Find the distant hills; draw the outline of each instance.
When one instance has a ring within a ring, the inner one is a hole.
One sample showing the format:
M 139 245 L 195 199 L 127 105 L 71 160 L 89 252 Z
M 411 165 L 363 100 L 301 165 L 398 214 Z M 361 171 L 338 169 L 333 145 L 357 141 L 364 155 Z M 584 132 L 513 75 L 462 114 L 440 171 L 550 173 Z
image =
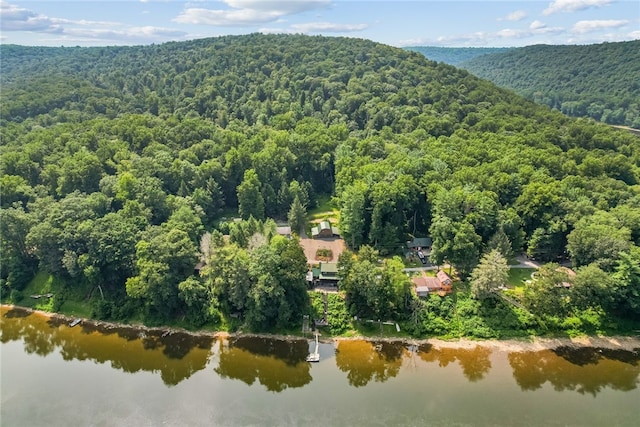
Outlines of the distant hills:
M 608 124 L 640 128 L 640 40 L 626 42 L 585 45 L 536 45 L 518 48 L 477 48 L 409 47 L 405 49 L 421 53 L 429 59 L 463 68 L 477 76 L 487 79 L 498 85 L 512 90 L 529 99 L 575 117 L 589 117 Z
M 640 40 L 635 41 L 577 46 L 534 45 L 472 58 L 458 65 L 476 75 L 489 80 L 503 87 L 509 88 L 534 101 L 557 109 L 570 116 L 589 117 L 609 124 L 629 126 L 640 129 Z
M 405 47 L 405 50 L 417 52 L 422 54 L 429 59 L 438 62 L 443 62 L 450 65 L 457 66 L 464 62 L 480 56 L 489 54 L 502 53 L 507 51 L 512 48 L 502 47 L 463 47 L 457 48 L 430 46 L 414 46 L 410 47 Z

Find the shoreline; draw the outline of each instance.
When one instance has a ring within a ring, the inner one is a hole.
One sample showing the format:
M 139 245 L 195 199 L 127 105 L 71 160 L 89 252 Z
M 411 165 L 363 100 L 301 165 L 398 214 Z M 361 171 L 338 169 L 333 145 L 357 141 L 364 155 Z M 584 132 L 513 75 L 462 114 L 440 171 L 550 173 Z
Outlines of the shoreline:
M 573 338 L 567 337 L 557 337 L 553 338 L 533 336 L 526 338 L 492 339 L 487 340 L 466 338 L 452 339 L 433 338 L 381 337 L 354 336 L 346 337 L 330 337 L 319 341 L 324 343 L 337 343 L 341 341 L 360 340 L 375 342 L 400 342 L 410 345 L 429 345 L 436 349 L 472 349 L 478 346 L 507 352 L 553 350 L 561 347 L 580 348 L 599 348 L 611 350 L 620 350 L 640 353 L 640 335 L 634 336 L 582 336 Z M 265 333 L 247 333 L 239 332 L 233 333 L 222 331 L 192 331 L 181 328 L 165 326 L 152 327 L 141 324 L 131 324 L 82 318 L 82 323 L 86 322 L 98 327 L 103 326 L 111 328 L 128 328 L 143 331 L 159 331 L 217 338 L 236 338 L 245 337 L 268 338 L 283 340 L 304 340 L 309 338 L 293 335 Z M 48 312 L 31 308 L 8 304 L 1 304 L 2 309 L 16 309 L 41 315 L 46 317 L 62 319 L 69 322 L 77 318 L 65 314 Z

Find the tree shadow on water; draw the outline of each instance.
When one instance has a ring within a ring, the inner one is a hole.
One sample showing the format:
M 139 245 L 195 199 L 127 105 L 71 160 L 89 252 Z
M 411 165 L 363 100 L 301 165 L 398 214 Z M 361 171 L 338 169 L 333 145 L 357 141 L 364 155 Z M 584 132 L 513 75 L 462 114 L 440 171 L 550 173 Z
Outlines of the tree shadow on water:
M 221 345 L 219 364 L 214 370 L 223 378 L 237 379 L 249 385 L 254 384 L 256 380 L 270 391 L 275 392 L 280 392 L 288 388 L 302 387 L 311 381 L 310 364 L 305 360 L 308 353 L 308 343 L 305 339 L 292 341 L 250 336 L 248 337 L 238 337 L 230 339 L 227 346 Z
M 513 352 L 508 355 L 509 362 L 513 370 L 513 376 L 519 386 L 524 390 L 535 390 L 541 388 L 547 381 L 558 391 L 572 390 L 579 393 L 596 395 L 608 387 L 614 390 L 629 391 L 637 388 L 638 380 L 640 373 L 640 355 L 635 352 L 628 352 L 620 350 L 608 350 L 593 348 L 578 348 L 560 347 L 554 350 L 549 350 L 522 352 Z
M 345 340 L 339 342 L 336 351 L 336 364 L 340 370 L 347 373 L 347 377 L 349 384 L 355 387 L 361 387 L 367 385 L 370 381 L 383 382 L 398 375 L 402 362 L 402 356 L 407 352 L 406 348 L 402 342 L 393 342 L 385 341 L 375 342 L 363 340 Z
M 490 348 L 478 345 L 473 348 L 435 348 L 430 345 L 423 345 L 418 348 L 418 353 L 421 359 L 428 363 L 438 362 L 440 367 L 445 367 L 452 363 L 457 362 L 462 369 L 462 373 L 469 381 L 474 382 L 481 380 L 487 375 L 492 366 L 490 358 L 492 352 Z

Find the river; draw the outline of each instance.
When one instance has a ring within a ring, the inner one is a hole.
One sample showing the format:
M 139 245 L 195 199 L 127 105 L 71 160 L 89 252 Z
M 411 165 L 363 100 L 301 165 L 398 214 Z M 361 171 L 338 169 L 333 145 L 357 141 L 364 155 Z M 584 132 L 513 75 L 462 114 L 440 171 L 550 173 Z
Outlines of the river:
M 2 426 L 416 426 L 636 426 L 640 424 L 640 351 L 562 347 L 554 350 L 508 351 L 478 345 L 466 348 L 438 348 L 428 345 L 417 346 L 400 342 L 349 340 L 319 344 L 320 363 L 304 361 L 314 341 L 248 337 L 217 337 L 84 323 L 71 328 L 66 320 L 3 306 L 1 312 L 1 398 L 0 421 Z

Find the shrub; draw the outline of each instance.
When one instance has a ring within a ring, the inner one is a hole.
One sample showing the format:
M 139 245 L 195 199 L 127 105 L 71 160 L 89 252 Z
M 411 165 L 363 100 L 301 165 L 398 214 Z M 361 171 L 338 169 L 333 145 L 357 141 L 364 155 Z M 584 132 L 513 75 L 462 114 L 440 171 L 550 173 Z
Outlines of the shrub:
M 10 294 L 10 298 L 13 303 L 18 303 L 23 300 L 24 297 L 22 292 L 16 289 L 12 289 Z
M 329 261 L 333 259 L 333 254 L 331 249 L 330 249 L 321 248 L 316 251 L 316 259 L 322 261 Z

